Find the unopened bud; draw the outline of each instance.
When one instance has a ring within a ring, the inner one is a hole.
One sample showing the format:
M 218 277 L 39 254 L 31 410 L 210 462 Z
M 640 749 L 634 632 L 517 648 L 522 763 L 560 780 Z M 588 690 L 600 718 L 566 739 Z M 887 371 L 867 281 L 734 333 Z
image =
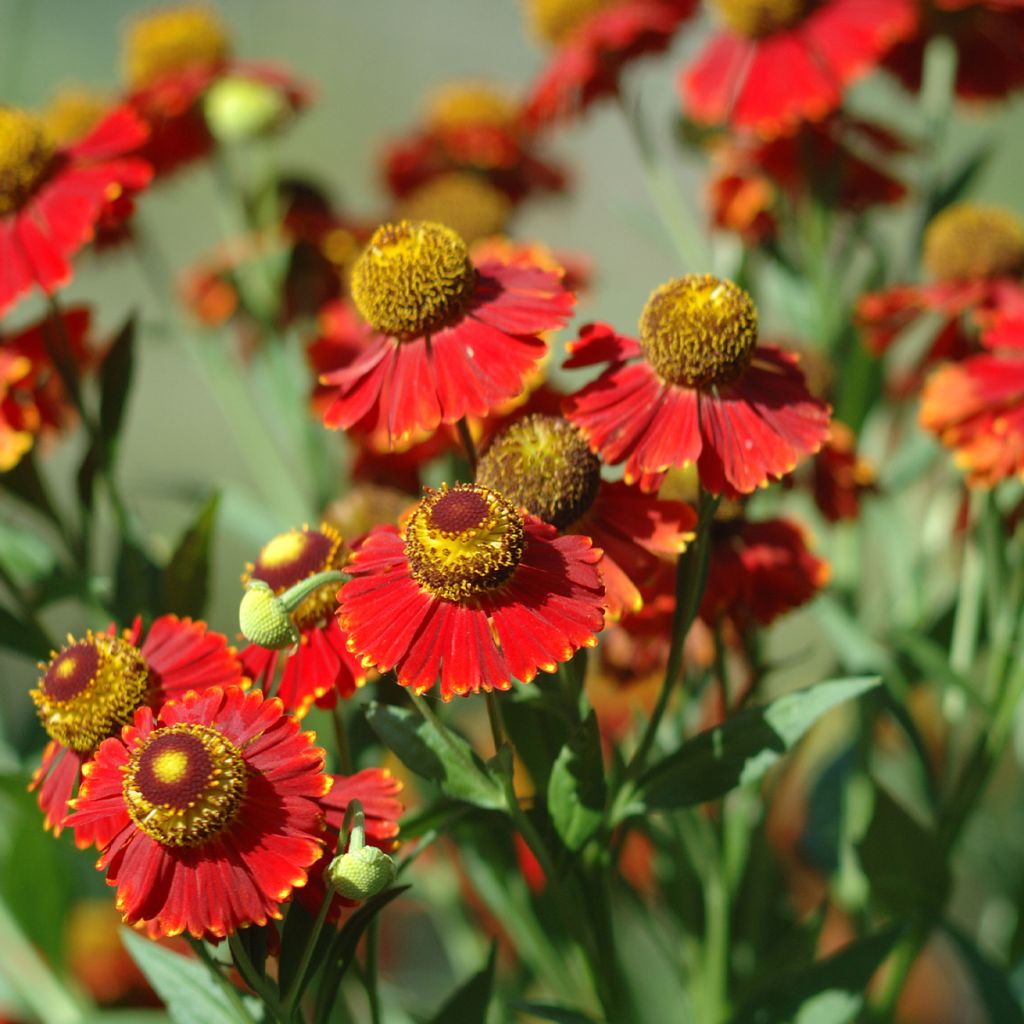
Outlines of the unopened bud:
M 288 108 L 280 90 L 265 82 L 246 77 L 228 76 L 217 81 L 208 90 L 205 100 L 205 117 L 211 133 L 220 142 L 233 143 L 255 138 L 266 134 L 278 126 L 287 116 Z
M 268 649 L 279 650 L 298 643 L 299 636 L 284 603 L 264 581 L 251 580 L 242 599 L 239 609 L 239 622 L 242 633 L 249 642 Z
M 327 883 L 336 893 L 348 899 L 361 901 L 369 899 L 389 887 L 396 877 L 397 867 L 393 859 L 377 847 L 364 846 L 333 858 L 326 872 Z

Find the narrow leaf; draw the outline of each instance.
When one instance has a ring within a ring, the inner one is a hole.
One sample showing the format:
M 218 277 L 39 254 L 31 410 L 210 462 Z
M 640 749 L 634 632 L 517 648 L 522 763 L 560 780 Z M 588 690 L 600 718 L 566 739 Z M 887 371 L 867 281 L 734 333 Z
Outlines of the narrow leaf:
M 133 313 L 127 320 L 115 338 L 105 357 L 99 372 L 100 392 L 99 426 L 101 435 L 108 446 L 115 442 L 121 430 L 134 370 L 134 342 L 136 321 Z
M 202 506 L 195 520 L 184 534 L 162 574 L 161 585 L 163 610 L 183 616 L 201 617 L 207 603 L 210 548 L 220 499 L 219 492 L 215 491 Z
M 987 1011 L 989 1021 L 1001 1024 L 1024 1024 L 1024 1011 L 1010 984 L 1007 971 L 996 966 L 981 952 L 970 938 L 958 929 L 947 924 L 946 929 L 958 948 L 970 972 L 979 996 Z
M 554 1005 L 529 1002 L 518 1002 L 514 1004 L 514 1009 L 524 1014 L 557 1024 L 600 1024 L 595 1019 L 571 1008 Z
M 431 1020 L 430 1024 L 449 1024 L 456 1021 L 460 1024 L 486 1024 L 487 1012 L 493 995 L 496 949 L 496 944 L 492 943 L 487 962 L 483 968 L 464 983 L 448 998 Z
M 600 828 L 604 815 L 606 800 L 606 790 L 599 732 L 595 713 L 591 711 L 587 718 L 575 731 L 558 756 L 551 771 L 547 792 L 548 808 L 555 828 L 567 848 L 577 852 Z
M 737 787 L 760 779 L 806 732 L 827 711 L 880 685 L 880 677 L 852 677 L 828 681 L 784 695 L 766 706 L 737 714 L 720 726 L 702 733 L 685 743 L 680 749 L 651 768 L 638 783 L 640 806 L 634 804 L 629 810 L 678 808 L 717 799 Z

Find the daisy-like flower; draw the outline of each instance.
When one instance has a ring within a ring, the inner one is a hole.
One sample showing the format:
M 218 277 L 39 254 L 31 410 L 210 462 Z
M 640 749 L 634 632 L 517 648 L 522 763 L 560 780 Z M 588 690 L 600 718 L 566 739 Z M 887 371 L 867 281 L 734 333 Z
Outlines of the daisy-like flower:
M 198 938 L 221 939 L 239 928 L 281 918 L 280 904 L 307 881 L 307 872 L 322 854 L 324 820 L 320 802 L 332 784 L 324 769 L 324 751 L 315 746 L 313 733 L 300 733 L 297 720 L 285 714 L 280 701 L 234 687 L 216 688 L 167 702 L 156 717 L 149 707 L 139 709 L 119 737 L 104 740 L 89 768 L 68 823 L 87 842 L 102 829 L 106 837 L 97 867 L 107 872 L 107 883 L 117 888 L 116 904 L 127 924 L 142 924 L 152 938 L 186 933 Z
M 339 696 L 350 697 L 366 680 L 366 673 L 346 647 L 347 637 L 335 617 L 337 583 L 328 583 L 309 594 L 289 615 L 300 639 L 294 651 L 273 650 L 252 644 L 242 650 L 239 657 L 248 675 L 266 690 L 270 690 L 279 667 L 284 664 L 276 692 L 287 710 L 303 718 L 315 701 L 325 707 L 332 707 Z M 256 561 L 247 566 L 243 581 L 258 580 L 268 585 L 275 595 L 280 595 L 295 585 L 320 573 L 343 568 L 348 556 L 339 533 L 326 522 L 315 528 L 292 529 L 273 538 L 262 548 Z
M 665 50 L 682 23 L 691 17 L 697 6 L 697 0 L 529 0 L 527 14 L 533 33 L 552 50 L 550 61 L 533 86 L 526 105 L 526 117 L 536 125 L 580 112 L 600 98 L 617 95 L 623 68 L 639 57 Z
M 54 330 L 52 321 L 44 320 L 3 338 L 0 347 L 0 473 L 12 469 L 33 446 L 38 438 L 57 435 L 76 422 L 76 411 L 51 360 L 46 343 L 47 332 Z M 68 341 L 68 355 L 80 374 L 94 365 L 94 357 L 85 342 L 90 322 L 90 309 L 75 306 L 62 312 L 63 329 Z
M 976 487 L 990 487 L 1009 477 L 1024 478 L 1024 297 L 1022 293 L 1015 309 L 996 313 L 980 339 L 986 351 L 937 369 L 925 383 L 920 410 L 920 422 L 924 428 L 936 434 L 945 446 L 953 450 L 956 464 L 965 472 L 967 484 Z
M 208 630 L 205 623 L 168 615 L 157 618 L 143 636 L 140 620 L 119 636 L 112 625 L 106 633 L 88 633 L 80 640 L 69 637 L 69 644 L 46 664 L 37 688 L 30 692 L 43 726 L 51 739 L 29 787 L 39 791 L 38 802 L 45 815 L 45 827 L 59 834 L 83 769 L 103 739 L 116 734 L 142 706 L 157 707 L 167 699 L 190 690 L 246 683 L 241 663 L 223 635 Z M 76 832 L 78 844 L 104 843 L 111 833 L 100 819 Z
M 923 284 L 901 284 L 863 296 L 857 306 L 857 318 L 869 350 L 878 355 L 885 353 L 910 325 L 925 314 L 940 314 L 941 321 L 932 340 L 905 381 L 896 383 L 898 392 L 915 391 L 920 379 L 920 369 L 944 360 L 961 358 L 975 349 L 972 328 L 1016 293 L 1024 267 L 1024 222 L 1012 212 L 1001 208 L 960 203 L 946 208 L 931 221 L 924 236 L 923 265 L 932 282 Z
M 402 221 L 380 227 L 354 266 L 351 280 L 352 300 L 369 327 L 362 352 L 348 366 L 322 376 L 321 381 L 338 389 L 324 414 L 325 426 L 384 433 L 395 446 L 419 431 L 435 429 L 439 423 L 454 423 L 468 415 L 482 416 L 521 392 L 525 380 L 547 351 L 540 333 L 564 325 L 571 314 L 575 297 L 565 289 L 558 273 L 518 263 L 484 262 L 475 265 L 464 242 L 454 231 L 438 223 Z
M 529 683 L 540 669 L 552 672 L 582 647 L 594 646 L 603 624 L 604 589 L 597 565 L 601 554 L 585 536 L 558 536 L 554 528 L 522 513 L 500 493 L 479 485 L 462 484 L 428 492 L 407 520 L 401 532 L 390 526 L 373 530 L 347 566 L 352 578 L 339 593 L 339 617 L 349 636 L 349 649 L 381 671 L 395 670 L 399 683 L 422 695 L 440 681 L 442 700 L 483 691 L 509 690 L 512 678 Z
M 482 239 L 501 234 L 506 230 L 512 211 L 512 206 L 506 195 L 479 175 L 462 172 L 450 172 L 435 177 L 408 193 L 398 204 L 396 214 L 400 219 L 441 222 L 449 226 L 470 246 Z
M 683 502 L 661 501 L 629 485 L 602 481 L 599 462 L 576 427 L 561 417 L 533 414 L 512 424 L 496 437 L 479 459 L 476 482 L 493 489 L 562 533 L 586 535 L 603 553 L 598 566 L 605 584 L 608 615 L 614 619 L 643 607 L 639 585 L 652 577 L 665 557 L 680 554 L 694 535 L 696 516 L 692 508 Z
M 830 409 L 810 395 L 795 356 L 774 347 L 757 345 L 757 311 L 749 295 L 732 282 L 707 275 L 689 275 L 664 283 L 650 296 L 640 319 L 640 341 L 619 335 L 605 324 L 588 325 L 570 346 L 566 368 L 610 363 L 597 379 L 566 399 L 563 410 L 606 464 L 625 463 L 624 480 L 655 492 L 669 469 L 697 463 L 701 484 L 712 493 L 733 496 L 750 492 L 792 471 L 800 458 L 817 450 L 827 435 Z
M 537 156 L 535 136 L 526 127 L 519 101 L 488 82 L 454 82 L 441 87 L 428 98 L 422 126 L 404 138 L 391 144 L 384 153 L 383 170 L 386 183 L 393 196 L 403 199 L 417 193 L 430 181 L 453 174 L 470 175 L 500 193 L 513 205 L 536 193 L 560 191 L 565 187 L 565 174 L 560 168 Z M 442 217 L 422 217 L 449 223 Z
M 957 51 L 955 90 L 957 96 L 967 100 L 989 101 L 1007 98 L 1011 92 L 1024 87 L 1024 62 L 1020 59 L 1024 48 L 1024 7 L 1016 0 L 930 0 L 922 5 L 923 13 L 919 30 L 913 37 L 898 44 L 886 57 L 884 67 L 896 75 L 907 89 L 917 93 L 921 88 L 925 49 L 932 38 L 941 35 L 951 40 Z
M 110 113 L 82 138 L 62 146 L 51 142 L 42 119 L 13 107 L 0 107 L 0 316 L 35 286 L 50 294 L 67 284 L 73 275 L 69 260 L 92 238 L 109 204 L 125 193 L 139 191 L 148 184 L 153 171 L 145 161 L 132 156 L 146 138 L 146 125 L 128 109 L 120 107 Z
M 275 94 L 283 109 L 297 110 L 306 103 L 305 90 L 286 74 L 271 68 L 232 61 L 231 42 L 225 27 L 207 7 L 184 5 L 157 10 L 135 18 L 126 29 L 123 52 L 123 73 L 128 92 L 127 101 L 152 129 L 143 154 L 161 176 L 206 155 L 213 143 L 201 102 L 209 87 L 228 75 L 264 86 Z
M 917 7 L 913 0 L 711 0 L 711 6 L 724 25 L 693 63 L 680 75 L 679 84 L 685 114 L 697 121 L 751 131 L 766 139 L 790 132 L 802 121 L 819 120 L 840 106 L 846 86 L 875 67 L 895 43 L 910 36 L 917 24 Z

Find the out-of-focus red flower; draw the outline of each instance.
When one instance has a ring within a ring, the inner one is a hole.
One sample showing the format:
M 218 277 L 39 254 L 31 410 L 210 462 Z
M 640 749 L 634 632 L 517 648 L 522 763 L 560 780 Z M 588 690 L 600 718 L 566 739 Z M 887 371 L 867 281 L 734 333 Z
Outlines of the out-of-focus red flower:
M 735 130 L 748 130 L 765 139 L 792 132 L 801 122 L 820 120 L 840 106 L 846 86 L 874 68 L 895 43 L 910 36 L 917 24 L 917 9 L 913 0 L 823 0 L 811 4 L 800 0 L 713 0 L 713 6 L 724 25 L 693 63 L 682 72 L 679 84 L 685 115 L 704 124 L 724 124 Z
M 809 393 L 795 356 L 773 347 L 757 345 L 757 311 L 748 295 L 734 284 L 708 275 L 689 275 L 664 284 L 652 294 L 641 317 L 639 341 L 618 334 L 605 324 L 588 325 L 570 345 L 566 368 L 609 363 L 599 377 L 564 402 L 565 415 L 585 434 L 592 449 L 608 464 L 625 463 L 623 479 L 648 491 L 657 490 L 669 469 L 696 463 L 703 487 L 714 493 L 737 497 L 791 472 L 801 458 L 816 451 L 827 436 L 830 408 Z
M 843 423 L 832 420 L 828 439 L 812 461 L 812 486 L 815 503 L 823 515 L 831 522 L 856 519 L 859 515 L 861 497 L 874 489 L 875 473 L 873 465 L 857 454 L 857 441 L 852 431 Z
M 47 343 L 48 337 L 56 328 L 53 320 L 49 318 L 0 339 L 0 473 L 12 469 L 39 439 L 53 437 L 68 429 L 77 419 L 76 410 L 52 361 Z M 62 312 L 63 332 L 70 348 L 66 354 L 80 375 L 94 367 L 95 355 L 86 344 L 91 312 L 86 307 L 73 307 Z
M 718 169 L 708 185 L 714 225 L 738 233 L 748 245 L 759 244 L 777 234 L 780 200 L 783 196 L 795 205 L 813 197 L 836 209 L 858 212 L 872 206 L 897 202 L 905 196 L 907 188 L 881 165 L 884 158 L 907 148 L 897 136 L 877 124 L 835 114 L 819 123 L 804 124 L 792 134 L 764 142 L 743 140 L 725 146 L 717 156 Z
M 531 0 L 528 13 L 535 34 L 552 49 L 550 59 L 531 89 L 526 105 L 526 116 L 532 124 L 539 125 L 582 112 L 597 100 L 617 94 L 622 70 L 637 58 L 665 50 L 680 27 L 695 11 L 698 0 L 586 0 L 568 3 L 563 0 Z
M 921 88 L 925 49 L 932 38 L 943 36 L 951 40 L 957 51 L 955 93 L 964 100 L 986 101 L 1004 99 L 1012 92 L 1024 87 L 1024 8 L 1018 0 L 927 0 L 922 5 L 923 12 L 918 32 L 892 49 L 884 61 L 884 67 L 895 74 L 907 89 L 917 93 Z
M 83 137 L 62 146 L 50 141 L 43 120 L 12 107 L 0 107 L 0 316 L 35 286 L 50 294 L 67 284 L 73 275 L 69 260 L 87 243 L 92 241 L 112 205 L 120 198 L 145 188 L 153 174 L 149 164 L 135 155 L 148 134 L 145 124 L 127 108 L 114 109 Z
M 564 171 L 538 156 L 536 139 L 525 123 L 519 101 L 487 82 L 456 82 L 438 89 L 428 100 L 423 124 L 404 138 L 391 143 L 383 155 L 382 168 L 386 183 L 394 198 L 407 199 L 436 179 L 453 174 L 473 176 L 515 204 L 537 193 L 562 191 L 566 183 Z

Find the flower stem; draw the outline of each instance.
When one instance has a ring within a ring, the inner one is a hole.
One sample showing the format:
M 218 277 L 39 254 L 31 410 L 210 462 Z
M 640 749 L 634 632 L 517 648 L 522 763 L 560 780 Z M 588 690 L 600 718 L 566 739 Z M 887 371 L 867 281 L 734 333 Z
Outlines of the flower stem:
M 326 895 L 304 945 L 301 957 L 291 982 L 283 997 L 283 1014 L 286 1021 L 290 1021 L 295 1016 L 295 1010 L 305 988 L 305 979 L 330 907 L 334 898 L 334 892 L 328 885 Z
M 488 690 L 485 694 L 485 701 L 496 754 L 500 752 L 506 741 L 500 707 L 498 705 L 496 696 L 493 691 Z
M 341 704 L 338 700 L 332 709 L 332 720 L 336 744 L 336 751 L 339 769 L 342 774 L 348 775 L 352 774 L 353 765 L 346 725 L 341 709 Z
M 475 479 L 478 459 L 478 454 L 466 418 L 464 417 L 457 422 L 457 431 L 462 445 L 464 449 L 471 473 Z

